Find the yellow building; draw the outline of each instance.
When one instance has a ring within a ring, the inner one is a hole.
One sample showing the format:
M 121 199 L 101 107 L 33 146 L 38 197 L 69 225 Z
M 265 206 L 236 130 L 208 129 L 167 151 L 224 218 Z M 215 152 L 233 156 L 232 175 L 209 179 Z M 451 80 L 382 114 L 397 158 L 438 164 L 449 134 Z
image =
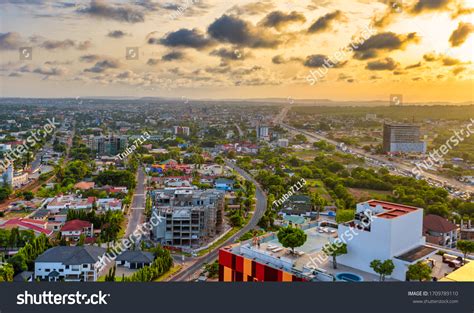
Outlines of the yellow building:
M 438 281 L 447 282 L 474 282 L 474 261 L 471 261 L 458 269 L 449 274 L 443 278 Z

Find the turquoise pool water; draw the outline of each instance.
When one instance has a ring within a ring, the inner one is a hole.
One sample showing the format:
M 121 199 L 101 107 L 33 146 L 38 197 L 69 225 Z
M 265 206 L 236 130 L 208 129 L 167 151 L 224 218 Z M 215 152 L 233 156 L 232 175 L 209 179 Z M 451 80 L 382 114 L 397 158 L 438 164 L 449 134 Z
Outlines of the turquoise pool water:
M 360 276 L 356 274 L 347 272 L 343 272 L 345 273 L 340 273 L 336 275 L 336 279 L 340 281 L 354 282 L 358 282 L 363 281 L 363 278 Z

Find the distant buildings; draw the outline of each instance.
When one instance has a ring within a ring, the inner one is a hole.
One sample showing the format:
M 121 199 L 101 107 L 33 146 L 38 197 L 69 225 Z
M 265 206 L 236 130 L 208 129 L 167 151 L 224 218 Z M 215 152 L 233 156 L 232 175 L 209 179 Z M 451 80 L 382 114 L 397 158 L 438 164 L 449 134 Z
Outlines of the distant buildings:
M 263 126 L 257 125 L 256 130 L 256 135 L 257 139 L 268 140 L 270 139 L 269 127 L 267 126 Z
M 412 124 L 391 124 L 385 123 L 383 131 L 383 149 L 384 153 L 426 153 L 426 143 L 420 140 L 420 126 Z
M 52 282 L 55 281 L 78 282 L 84 282 L 97 281 L 100 274 L 99 269 L 99 258 L 106 253 L 106 249 L 99 247 L 85 245 L 87 246 L 57 246 L 49 249 L 39 256 L 35 261 L 35 279 Z
M 179 126 L 175 126 L 174 125 L 173 130 L 174 135 L 178 135 L 189 136 L 190 134 L 190 129 L 189 127 Z
M 224 205 L 224 192 L 212 189 L 208 190 L 198 190 L 165 188 L 152 191 L 153 211 L 159 216 L 164 217 L 164 220 L 154 227 L 152 234 L 153 239 L 164 245 L 179 247 L 198 247 L 221 232 L 222 228 Z
M 127 141 L 128 143 L 127 137 L 123 136 L 116 136 L 112 135 L 108 136 L 94 136 L 90 135 L 92 136 L 87 137 L 87 146 L 95 153 L 100 156 L 105 155 L 112 156 L 116 155 L 127 147 Z
M 277 143 L 278 147 L 283 147 L 285 148 L 289 146 L 289 140 L 284 138 L 280 138 L 282 139 L 278 139 Z
M 61 210 L 66 209 L 85 209 L 87 210 L 92 209 L 96 199 L 93 197 L 89 197 L 84 199 L 76 197 L 72 195 L 66 196 L 59 196 L 54 198 L 47 204 L 46 208 L 53 213 L 57 213 Z

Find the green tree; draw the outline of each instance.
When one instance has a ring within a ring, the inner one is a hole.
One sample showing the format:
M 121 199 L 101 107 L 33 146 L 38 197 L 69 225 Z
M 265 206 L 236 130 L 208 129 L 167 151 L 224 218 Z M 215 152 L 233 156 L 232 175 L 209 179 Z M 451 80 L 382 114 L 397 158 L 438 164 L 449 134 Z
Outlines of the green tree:
M 383 281 L 385 280 L 385 276 L 387 276 L 391 275 L 395 267 L 392 260 L 389 259 L 382 262 L 381 260 L 375 259 L 370 264 L 370 266 L 374 271 L 375 272 L 379 274 L 379 281 Z
M 12 282 L 13 280 L 14 273 L 14 269 L 12 265 L 8 263 L 1 265 L 0 268 L 0 282 Z
M 306 241 L 307 240 L 307 236 L 305 232 L 301 229 L 290 226 L 279 229 L 278 234 L 277 233 L 278 240 L 283 246 L 287 248 L 291 248 L 292 253 L 294 253 L 294 248 L 302 246 Z
M 466 260 L 467 254 L 472 253 L 474 253 L 474 243 L 473 241 L 465 240 L 459 240 L 456 245 L 457 249 L 459 249 L 464 255 L 463 260 L 464 265 Z
M 410 280 L 419 280 L 417 281 L 429 280 L 431 277 L 431 271 L 432 271 L 429 265 L 421 261 L 420 261 L 415 264 L 411 265 L 408 266 L 407 277 Z
M 344 223 L 353 220 L 355 215 L 355 210 L 350 210 L 338 209 L 336 213 L 336 222 L 339 223 Z
M 333 259 L 333 268 L 337 270 L 337 256 L 344 255 L 342 254 L 347 254 L 347 246 L 346 244 L 341 242 L 336 239 L 337 240 L 332 243 L 326 244 L 323 248 L 323 252 L 328 256 L 332 257 Z

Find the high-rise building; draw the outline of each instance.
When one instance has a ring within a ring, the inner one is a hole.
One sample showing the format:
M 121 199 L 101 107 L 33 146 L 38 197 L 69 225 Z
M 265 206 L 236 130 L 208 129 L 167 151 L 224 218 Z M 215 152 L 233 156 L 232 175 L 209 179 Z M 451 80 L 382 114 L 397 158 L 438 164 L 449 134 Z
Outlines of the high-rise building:
M 257 125 L 256 130 L 256 135 L 258 139 L 269 139 L 269 127 L 267 126 L 263 126 Z
M 152 238 L 163 245 L 188 248 L 191 247 L 198 247 L 222 231 L 224 200 L 225 192 L 213 189 L 205 190 L 200 190 L 177 188 L 168 188 L 164 189 L 159 189 L 151 192 L 153 205 L 153 212 L 164 219 L 157 224 L 153 229 Z
M 127 147 L 127 137 L 123 136 L 117 136 L 112 135 L 108 136 L 92 136 L 88 137 L 87 142 L 88 147 L 95 153 L 98 155 L 107 155 L 111 156 L 116 155 Z
M 383 133 L 383 151 L 386 153 L 426 153 L 426 143 L 420 140 L 420 126 L 412 124 L 393 124 L 385 123 Z
M 181 126 L 174 126 L 173 129 L 175 135 L 180 135 L 189 136 L 190 134 L 190 129 L 189 127 Z

